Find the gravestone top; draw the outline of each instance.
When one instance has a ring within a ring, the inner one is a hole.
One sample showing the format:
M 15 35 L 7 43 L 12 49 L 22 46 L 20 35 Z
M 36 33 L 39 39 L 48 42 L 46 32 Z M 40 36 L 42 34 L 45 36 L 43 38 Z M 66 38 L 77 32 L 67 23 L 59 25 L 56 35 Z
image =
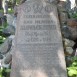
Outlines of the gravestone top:
M 44 2 L 46 1 L 46 2 L 49 2 L 49 3 L 54 3 L 54 4 L 57 4 L 59 2 L 59 0 L 42 0 Z M 22 2 L 25 2 L 26 1 L 27 2 L 27 1 L 36 1 L 36 0 L 22 0 Z M 38 1 L 38 0 L 37 0 Z
M 17 24 L 18 25 L 16 29 L 15 44 L 13 55 L 12 62 L 12 71 L 10 76 L 13 77 L 67 77 L 66 70 L 64 55 L 63 50 L 62 44 L 62 40 L 60 28 L 58 17 L 57 11 L 57 7 L 53 4 L 51 4 L 42 0 L 34 0 L 32 1 L 27 1 L 21 5 L 20 6 L 18 11 Z
M 18 25 L 22 24 L 21 25 L 21 27 L 19 27 L 21 31 L 24 31 L 26 33 L 21 32 L 19 33 L 21 34 L 16 34 L 18 35 L 17 38 L 20 37 L 21 37 L 22 33 L 25 34 L 23 36 L 26 36 L 27 34 L 30 35 L 37 35 L 35 36 L 39 35 L 40 35 L 40 36 L 38 36 L 38 37 L 42 39 L 41 42 L 38 38 L 38 41 L 37 39 L 35 43 L 40 43 L 46 42 L 40 37 L 41 36 L 43 35 L 43 33 L 40 32 L 40 30 L 51 30 L 52 28 L 52 33 L 50 33 L 44 31 L 44 34 L 45 37 L 46 35 L 45 33 L 49 33 L 47 35 L 48 35 L 47 37 L 52 34 L 54 34 L 52 36 L 53 38 L 51 40 L 52 43 L 55 43 L 55 40 L 57 41 L 56 42 L 60 42 L 61 40 L 57 34 L 57 32 L 55 33 L 56 35 L 55 37 L 54 32 L 56 29 L 55 29 L 57 25 L 59 25 L 59 21 L 56 19 L 57 15 L 57 11 L 56 8 L 57 10 L 56 5 L 55 7 L 53 3 L 52 5 L 48 3 L 47 4 L 47 5 L 43 3 L 47 3 L 42 1 L 41 2 L 45 5 L 43 5 L 40 3 L 41 4 L 37 3 L 41 1 L 39 0 L 40 1 L 36 0 L 38 1 L 33 0 L 35 1 L 35 3 L 31 1 L 30 2 L 28 1 L 24 3 L 24 4 L 19 7 L 19 11 L 18 22 L 19 24 Z M 28 43 L 34 43 L 32 40 L 32 42 L 31 41 L 32 39 L 29 41 L 29 39 L 25 38 L 22 37 L 23 38 L 18 39 L 17 43 L 18 42 L 19 44 L 21 41 L 21 44 Z M 35 32 L 35 28 L 37 30 L 34 34 L 33 32 L 30 33 L 26 31 L 29 30 L 32 29 L 32 32 L 34 30 Z M 24 13 L 23 14 L 21 17 L 20 13 L 21 14 L 20 12 Z M 19 23 L 19 21 L 22 22 L 22 23 Z M 33 24 L 34 25 L 29 25 L 29 24 Z M 31 5 L 32 3 L 33 5 L 34 6 Z M 24 8 L 25 5 L 26 8 Z M 57 37 L 59 39 L 56 39 Z M 55 11 L 54 13 L 52 12 Z M 51 25 L 52 22 L 52 27 Z M 26 27 L 25 25 L 26 23 Z M 56 26 L 54 26 L 55 24 Z M 23 22 L 22 21 L 23 19 Z M 48 26 L 50 27 L 47 27 Z M 58 30 L 58 27 L 57 28 Z M 48 40 L 47 41 L 48 43 Z M 50 43 L 50 40 L 49 41 Z

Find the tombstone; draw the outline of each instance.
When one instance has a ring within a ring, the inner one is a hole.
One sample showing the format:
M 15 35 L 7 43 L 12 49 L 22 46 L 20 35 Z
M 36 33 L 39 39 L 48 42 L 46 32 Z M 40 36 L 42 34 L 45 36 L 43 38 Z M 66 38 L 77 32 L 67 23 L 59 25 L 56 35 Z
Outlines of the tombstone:
M 63 49 L 62 39 L 61 34 L 59 22 L 58 18 L 57 7 L 53 4 L 51 2 L 51 4 L 43 0 L 30 0 L 32 1 L 27 1 L 19 6 L 18 14 L 17 19 L 16 33 L 15 38 L 15 44 L 14 48 L 12 52 L 12 61 L 11 72 L 10 77 L 67 77 L 65 61 Z

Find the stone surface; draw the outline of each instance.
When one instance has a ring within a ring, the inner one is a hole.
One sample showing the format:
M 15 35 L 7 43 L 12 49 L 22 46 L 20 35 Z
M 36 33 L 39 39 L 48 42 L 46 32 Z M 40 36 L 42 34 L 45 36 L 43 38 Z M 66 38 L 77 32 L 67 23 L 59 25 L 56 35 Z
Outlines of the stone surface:
M 4 64 L 9 64 L 12 60 L 12 55 L 10 54 L 8 54 L 4 60 Z
M 55 4 L 56 4 L 60 1 L 58 0 L 46 0 L 51 3 L 51 2 Z
M 58 3 L 59 11 L 63 12 L 66 11 L 66 2 L 65 1 L 61 1 Z
M 74 41 L 67 39 L 63 39 L 64 41 L 64 45 L 67 47 L 73 47 L 75 43 Z
M 12 39 L 8 38 L 4 41 L 4 43 L 0 45 L 0 53 L 5 54 L 10 50 L 12 42 Z
M 68 17 L 67 12 L 60 12 L 60 16 L 59 14 L 60 18 L 61 25 L 67 22 Z
M 7 21 L 8 25 L 12 25 L 14 18 L 15 17 L 11 14 L 7 14 L 6 17 L 7 17 Z
M 16 28 L 17 17 L 15 17 L 13 21 L 12 25 Z
M 72 47 L 66 47 L 66 52 L 69 52 L 67 53 L 72 54 L 73 52 L 73 51 Z
M 72 39 L 71 36 L 71 32 L 68 27 L 69 26 L 64 25 L 66 26 L 62 26 L 61 30 L 62 28 L 62 31 L 63 37 L 68 39 Z
M 10 35 L 9 38 L 12 39 L 12 47 L 13 47 L 15 43 L 14 39 L 15 35 Z
M 58 19 L 57 9 L 55 5 L 53 4 L 48 4 L 50 3 L 43 1 L 45 0 L 34 0 L 30 1 L 27 1 L 21 5 L 19 7 L 17 21 L 16 32 L 15 41 L 15 45 L 13 50 L 12 61 L 12 67 L 10 77 L 67 77 L 66 70 L 65 60 L 64 55 L 62 43 L 62 39 L 61 34 L 60 27 Z

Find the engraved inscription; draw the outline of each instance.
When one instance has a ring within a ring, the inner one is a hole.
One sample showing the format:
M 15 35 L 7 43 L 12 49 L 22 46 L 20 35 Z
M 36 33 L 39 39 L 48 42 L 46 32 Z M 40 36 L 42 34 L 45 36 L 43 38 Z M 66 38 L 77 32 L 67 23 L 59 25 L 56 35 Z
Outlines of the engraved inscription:
M 20 44 L 21 42 L 21 44 L 35 43 L 55 43 L 55 39 L 57 43 L 60 42 L 60 39 L 58 35 L 57 34 L 57 32 L 53 30 L 54 31 L 48 30 L 50 31 L 46 30 L 42 30 L 44 31 L 38 30 L 22 30 L 18 36 L 19 38 L 21 35 L 26 37 L 27 38 L 22 38 L 22 37 L 16 41 Z M 56 35 L 55 37 L 54 32 L 56 32 L 55 35 L 56 33 Z M 53 38 L 52 39 L 52 37 L 53 37 Z M 56 39 L 57 38 L 59 39 Z M 27 43 L 25 43 L 25 42 L 26 42 Z
M 46 18 L 50 18 L 50 15 L 46 14 L 47 15 L 38 15 L 40 14 L 36 15 L 34 15 L 28 14 L 30 15 L 26 14 L 28 15 L 24 15 L 23 19 L 24 18 L 32 19 L 30 18 L 34 19 L 35 18 L 41 18 L 42 19 Z M 51 18 L 52 20 L 52 17 Z
M 37 3 L 32 5 L 34 6 L 33 7 L 34 13 L 41 13 L 41 12 L 43 8 L 43 6 Z
M 27 43 L 46 43 L 49 42 L 47 43 L 51 42 L 52 43 L 54 38 L 55 41 L 56 39 L 56 37 L 59 38 L 57 37 L 59 36 L 54 36 L 53 34 L 54 33 L 50 31 L 55 31 L 53 32 L 58 33 L 56 31 L 56 25 L 58 24 L 56 24 L 54 19 L 53 19 L 52 15 L 47 14 L 49 13 L 41 14 L 42 13 L 41 12 L 43 8 L 43 6 L 42 6 L 37 3 L 32 5 L 34 6 L 33 9 L 35 10 L 35 14 L 29 14 L 23 13 L 25 14 L 21 17 L 23 18 L 20 24 L 21 25 L 20 28 L 20 35 L 18 35 L 19 38 L 21 34 L 22 35 L 27 38 L 20 37 L 22 38 L 18 39 L 18 43 L 21 43 L 22 44 L 26 42 Z M 51 8 L 48 4 L 45 8 L 45 11 L 49 12 L 53 10 Z M 38 11 L 40 14 L 36 14 Z M 52 38 L 51 36 L 52 35 Z M 59 43 L 59 40 L 58 41 Z
M 24 26 L 26 25 L 22 25 L 20 29 L 21 30 L 55 30 L 56 28 L 56 26 L 54 25 L 28 25 Z
M 51 6 L 49 5 L 48 4 L 45 8 L 45 11 L 49 13 L 53 11 Z
M 26 13 L 30 13 L 32 11 L 35 13 L 41 13 L 45 12 L 49 13 L 53 11 L 52 7 L 49 5 L 44 6 L 38 3 L 34 3 L 31 7 L 31 5 L 27 5 L 26 3 L 26 9 L 25 7 L 23 11 Z
M 31 7 L 28 5 L 27 4 L 25 9 L 24 7 L 24 12 L 26 13 L 27 11 L 27 13 L 31 11 Z

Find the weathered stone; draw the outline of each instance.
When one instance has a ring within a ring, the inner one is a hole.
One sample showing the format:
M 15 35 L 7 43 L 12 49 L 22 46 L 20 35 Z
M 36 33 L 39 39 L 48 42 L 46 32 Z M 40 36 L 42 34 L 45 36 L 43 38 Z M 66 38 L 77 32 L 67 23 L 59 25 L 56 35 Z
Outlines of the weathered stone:
M 71 33 L 68 27 L 69 26 L 62 26 L 61 30 L 62 28 L 62 34 L 64 38 L 71 39 Z
M 17 18 L 15 17 L 12 24 L 15 28 L 16 29 L 17 22 L 16 24 L 17 21 Z
M 11 39 L 7 38 L 3 44 L 1 44 L 0 48 L 0 52 L 3 54 L 5 54 L 9 51 L 11 47 L 12 41 Z
M 73 51 L 72 47 L 66 47 L 66 52 L 69 52 L 67 53 L 72 54 L 73 52 Z
M 8 14 L 6 15 L 7 19 L 7 22 L 9 26 L 11 26 L 13 22 L 14 18 L 13 14 Z
M 60 1 L 58 4 L 59 16 L 61 25 L 63 26 L 64 22 L 65 24 L 68 18 L 68 14 L 66 10 L 66 2 L 64 1 Z
M 12 39 L 12 49 L 15 45 L 15 39 L 14 41 L 15 35 L 10 35 L 9 38 Z
M 10 68 L 11 63 L 12 59 L 12 56 L 10 52 L 9 52 L 5 55 L 3 55 L 3 59 L 1 61 L 1 66 L 5 68 Z
M 68 19 L 68 15 L 67 12 L 60 12 L 60 14 L 59 15 L 61 24 L 62 24 L 66 23 Z
M 66 12 L 66 2 L 64 1 L 60 1 L 58 4 L 58 8 L 60 12 Z
M 4 64 L 8 64 L 11 63 L 12 59 L 12 56 L 13 55 L 9 54 L 5 57 L 4 62 Z
M 63 50 L 62 40 L 60 28 L 58 17 L 57 9 L 56 5 L 53 4 L 43 0 L 30 0 L 32 1 L 27 1 L 19 6 L 18 14 L 17 19 L 17 24 L 16 28 L 15 45 L 13 51 L 12 60 L 12 64 L 10 77 L 67 77 L 65 61 Z
M 74 41 L 68 39 L 64 39 L 63 38 L 65 47 L 73 47 L 75 43 Z
M 51 3 L 58 4 L 59 0 L 46 0 Z

